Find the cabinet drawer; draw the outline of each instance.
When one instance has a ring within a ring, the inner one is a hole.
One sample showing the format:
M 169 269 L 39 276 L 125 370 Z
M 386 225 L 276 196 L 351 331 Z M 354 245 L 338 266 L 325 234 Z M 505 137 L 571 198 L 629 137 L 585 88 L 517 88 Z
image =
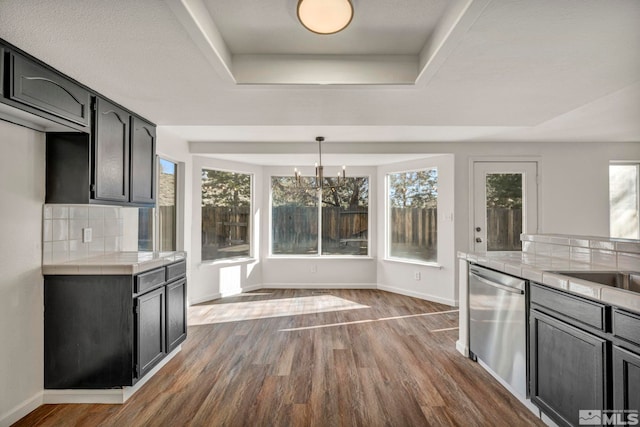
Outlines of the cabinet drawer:
M 615 309 L 613 312 L 613 334 L 618 337 L 628 341 L 636 345 L 640 346 L 640 316 Z
M 135 293 L 142 293 L 146 291 L 154 288 L 165 283 L 165 267 L 156 269 L 135 276 Z
M 585 324 L 601 330 L 605 330 L 605 305 L 572 296 L 562 292 L 556 291 L 534 283 L 532 283 L 530 289 L 530 302 L 576 320 Z
M 15 101 L 84 126 L 88 126 L 90 110 L 90 93 L 83 88 L 59 74 L 47 68 L 16 53 L 11 53 L 10 76 L 11 80 L 9 97 Z
M 181 261 L 176 263 L 168 265 L 166 268 L 167 269 L 166 280 L 170 281 L 174 279 L 186 275 L 186 261 Z

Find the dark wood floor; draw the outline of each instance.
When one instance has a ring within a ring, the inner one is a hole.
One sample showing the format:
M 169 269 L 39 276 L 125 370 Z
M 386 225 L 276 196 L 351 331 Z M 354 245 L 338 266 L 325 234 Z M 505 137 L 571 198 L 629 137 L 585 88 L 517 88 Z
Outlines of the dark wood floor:
M 458 314 L 455 308 L 386 292 L 367 290 L 262 290 L 191 307 L 189 334 L 182 351 L 124 405 L 44 405 L 18 422 L 18 426 L 398 426 L 509 426 L 544 425 L 478 365 L 456 352 Z

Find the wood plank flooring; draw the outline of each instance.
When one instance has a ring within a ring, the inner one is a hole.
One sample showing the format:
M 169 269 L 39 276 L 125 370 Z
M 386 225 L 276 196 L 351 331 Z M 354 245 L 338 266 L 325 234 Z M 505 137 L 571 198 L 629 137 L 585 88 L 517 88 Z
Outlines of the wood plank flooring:
M 189 307 L 189 334 L 182 351 L 124 405 L 44 405 L 18 422 L 16 426 L 411 426 L 543 426 L 537 419 L 477 364 L 459 354 L 454 348 L 458 333 L 458 314 L 456 308 L 377 290 L 262 290 Z

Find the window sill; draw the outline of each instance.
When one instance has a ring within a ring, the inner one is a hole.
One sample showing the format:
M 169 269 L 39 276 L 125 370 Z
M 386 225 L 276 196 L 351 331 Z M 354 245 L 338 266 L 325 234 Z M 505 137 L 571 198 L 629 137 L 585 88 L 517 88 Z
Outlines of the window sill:
M 215 260 L 205 260 L 201 261 L 201 265 L 212 266 L 226 265 L 237 264 L 246 264 L 253 263 L 259 261 L 255 258 L 249 257 L 240 257 L 236 258 L 230 258 Z
M 266 258 L 269 260 L 334 260 L 375 260 L 375 258 L 371 256 L 345 255 L 270 255 Z
M 395 258 L 384 258 L 383 261 L 388 262 L 403 264 L 415 265 L 425 267 L 441 269 L 444 267 L 436 262 L 430 262 L 414 260 Z

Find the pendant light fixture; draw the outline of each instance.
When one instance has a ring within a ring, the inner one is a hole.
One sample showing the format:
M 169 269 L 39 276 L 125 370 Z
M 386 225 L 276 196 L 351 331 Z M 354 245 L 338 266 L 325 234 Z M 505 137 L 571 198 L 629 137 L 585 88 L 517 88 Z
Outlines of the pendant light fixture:
M 324 181 L 324 169 L 322 163 L 322 143 L 325 138 L 319 135 L 316 139 L 318 143 L 318 152 L 319 156 L 318 161 L 315 165 L 315 179 L 314 188 L 319 191 L 323 189 Z M 332 185 L 332 188 L 340 187 L 343 186 L 346 180 L 346 166 L 342 166 L 342 171 L 337 174 L 336 179 L 336 185 Z M 302 175 L 300 171 L 295 167 L 294 172 L 295 182 L 298 187 L 302 186 Z
M 353 17 L 353 7 L 350 0 L 299 0 L 297 8 L 297 15 L 299 20 L 304 27 L 312 32 L 325 35 L 334 34 L 346 28 L 350 23 Z

